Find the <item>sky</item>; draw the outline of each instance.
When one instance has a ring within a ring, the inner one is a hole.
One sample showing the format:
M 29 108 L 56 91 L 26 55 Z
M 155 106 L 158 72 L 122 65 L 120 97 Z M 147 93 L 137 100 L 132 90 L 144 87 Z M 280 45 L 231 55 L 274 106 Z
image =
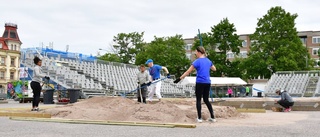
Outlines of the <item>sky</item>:
M 112 40 L 118 33 L 144 32 L 144 39 L 147 43 L 153 40 L 154 36 L 161 37 L 173 36 L 177 34 L 183 35 L 183 38 L 193 38 L 198 32 L 198 28 L 203 33 L 209 32 L 213 26 L 217 24 L 224 18 L 228 18 L 230 22 L 234 24 L 237 30 L 237 34 L 250 34 L 254 33 L 258 19 L 263 17 L 271 7 L 280 6 L 288 12 L 298 14 L 296 21 L 296 27 L 298 31 L 320 31 L 320 17 L 318 16 L 320 12 L 320 1 L 314 0 L 218 0 L 117 0 L 17 0 L 9 0 L 0 5 L 0 27 L 0 33 L 3 33 L 5 23 L 14 23 L 18 25 L 18 33 L 19 37 L 22 42 L 22 48 L 46 46 L 53 42 L 53 49 L 57 50 L 66 51 L 66 45 L 69 45 L 69 52 L 73 52 L 96 55 L 99 50 L 102 55 L 114 44 Z

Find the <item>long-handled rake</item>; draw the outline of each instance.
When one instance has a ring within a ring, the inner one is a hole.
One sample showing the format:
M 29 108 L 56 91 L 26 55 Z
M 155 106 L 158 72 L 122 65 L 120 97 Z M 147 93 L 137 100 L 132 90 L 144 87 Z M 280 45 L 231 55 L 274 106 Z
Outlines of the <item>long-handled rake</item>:
M 126 97 L 126 94 L 129 94 L 137 91 L 148 86 L 149 85 L 143 85 L 145 86 L 140 86 L 137 88 L 129 92 L 126 92 L 122 94 L 120 93 L 121 96 Z M 151 83 L 150 85 L 157 83 L 166 79 L 168 78 L 166 77 L 164 78 L 163 78 L 159 80 L 157 80 Z
M 142 93 L 141 86 L 142 85 L 138 84 L 140 97 L 140 102 L 143 102 Z

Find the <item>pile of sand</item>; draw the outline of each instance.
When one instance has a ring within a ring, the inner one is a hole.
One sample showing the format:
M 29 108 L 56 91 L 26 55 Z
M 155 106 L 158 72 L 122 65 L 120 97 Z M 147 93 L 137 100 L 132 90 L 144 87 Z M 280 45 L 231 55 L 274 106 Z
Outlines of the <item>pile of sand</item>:
M 63 106 L 58 106 L 54 108 L 47 109 L 43 112 L 52 114 L 52 117 L 58 118 L 75 119 L 105 120 L 120 121 L 130 121 L 149 122 L 172 123 L 194 123 L 197 116 L 195 104 L 195 101 L 188 100 L 184 99 L 170 100 L 165 100 L 165 99 L 160 102 L 153 104 L 142 104 L 130 99 L 119 97 L 95 97 L 79 102 Z M 238 113 L 234 107 L 218 106 L 213 106 L 216 118 L 244 117 L 244 115 Z M 207 108 L 203 103 L 202 107 L 202 111 L 203 119 L 207 119 L 209 117 L 209 113 Z

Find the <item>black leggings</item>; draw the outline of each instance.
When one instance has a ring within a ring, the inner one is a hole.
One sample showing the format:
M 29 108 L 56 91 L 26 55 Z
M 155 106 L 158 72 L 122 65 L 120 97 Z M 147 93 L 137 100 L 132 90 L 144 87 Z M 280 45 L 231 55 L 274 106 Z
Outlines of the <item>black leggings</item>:
M 294 102 L 290 102 L 286 100 L 279 100 L 277 103 L 283 107 L 287 109 L 290 107 L 292 107 L 294 104 Z
M 39 82 L 32 81 L 31 84 L 30 84 L 33 91 L 33 98 L 32 107 L 38 107 L 40 100 L 40 95 L 42 88 Z
M 196 83 L 196 87 L 195 91 L 196 97 L 196 108 L 197 106 L 198 119 L 201 119 L 201 99 L 203 96 L 203 101 L 204 101 L 210 113 L 211 118 L 215 118 L 214 115 L 212 106 L 210 102 L 209 103 L 209 98 L 210 84 L 198 83 Z

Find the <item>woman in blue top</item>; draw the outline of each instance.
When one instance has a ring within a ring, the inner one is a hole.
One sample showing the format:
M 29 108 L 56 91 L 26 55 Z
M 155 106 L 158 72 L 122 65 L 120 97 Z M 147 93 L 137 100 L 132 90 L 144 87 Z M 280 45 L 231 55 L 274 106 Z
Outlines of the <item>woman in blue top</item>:
M 216 71 L 216 69 L 212 62 L 206 57 L 206 53 L 204 47 L 199 45 L 196 49 L 196 54 L 197 58 L 183 75 L 174 81 L 174 83 L 177 83 L 188 75 L 189 75 L 195 68 L 197 72 L 196 81 L 196 86 L 195 90 L 196 98 L 196 104 L 198 116 L 197 121 L 201 123 L 202 122 L 201 111 L 201 99 L 203 96 L 203 99 L 206 105 L 209 110 L 211 117 L 207 120 L 211 122 L 216 122 L 213 111 L 212 106 L 209 101 L 209 93 L 211 84 L 210 75 L 210 69 L 214 71 Z

